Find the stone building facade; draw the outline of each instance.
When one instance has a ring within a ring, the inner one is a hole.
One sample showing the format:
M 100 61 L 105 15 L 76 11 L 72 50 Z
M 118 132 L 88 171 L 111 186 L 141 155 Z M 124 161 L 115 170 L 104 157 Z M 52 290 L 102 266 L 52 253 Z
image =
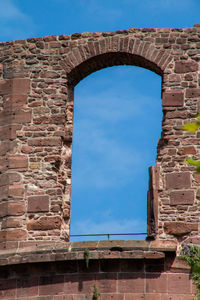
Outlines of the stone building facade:
M 170 283 L 162 290 L 160 286 L 147 290 L 147 277 L 156 275 L 160 278 L 173 271 L 166 262 L 171 246 L 175 254 L 182 244 L 192 242 L 199 243 L 200 201 L 200 175 L 195 173 L 193 168 L 185 163 L 185 158 L 191 156 L 198 160 L 200 152 L 199 132 L 191 134 L 182 130 L 182 126 L 200 111 L 200 25 L 196 24 L 193 28 L 179 29 L 157 29 L 153 28 L 121 30 L 115 32 L 93 33 L 75 33 L 69 36 L 61 35 L 0 43 L 0 130 L 1 134 L 0 149 L 0 234 L 1 264 L 6 266 L 9 280 L 14 280 L 14 293 L 8 298 L 2 291 L 2 299 L 18 299 L 17 284 L 23 277 L 18 269 L 25 263 L 20 253 L 31 252 L 32 256 L 27 259 L 26 264 L 37 265 L 37 274 L 41 274 L 42 261 L 46 261 L 45 253 L 54 252 L 51 247 L 56 245 L 70 252 L 71 247 L 77 250 L 73 263 L 76 265 L 79 258 L 83 259 L 82 246 L 72 246 L 69 242 L 70 227 L 71 175 L 74 88 L 78 82 L 91 73 L 106 67 L 120 65 L 133 65 L 146 68 L 162 76 L 162 99 L 163 111 L 162 134 L 158 146 L 156 165 L 150 168 L 149 188 L 147 205 L 148 209 L 148 241 L 143 248 L 140 243 L 143 271 L 125 269 L 126 276 L 143 277 L 142 289 L 137 293 L 135 289 L 116 288 L 114 292 L 107 293 L 104 299 L 124 300 L 135 299 L 192 299 L 193 291 L 186 266 L 176 267 L 180 272 L 179 283 L 181 276 L 187 276 L 184 286 L 189 286 L 186 298 L 177 298 L 176 287 L 169 289 Z M 74 293 L 62 288 L 62 292 L 52 294 L 47 298 L 42 298 L 44 294 L 38 294 L 39 275 L 35 275 L 34 279 L 28 286 L 35 286 L 33 299 L 88 299 L 87 293 L 76 296 L 82 288 L 78 288 Z M 110 245 L 99 247 L 91 246 L 95 259 L 99 260 L 100 251 L 111 251 L 111 255 L 117 258 L 121 267 L 121 250 L 127 260 L 130 254 L 125 251 L 137 252 L 138 248 L 135 244 L 127 247 L 118 245 L 117 250 Z M 151 260 L 151 251 L 155 252 L 163 267 L 157 272 L 146 272 L 145 262 Z M 118 282 L 121 275 L 117 274 L 124 268 L 114 269 L 107 267 L 108 272 L 114 272 Z M 63 283 L 68 276 L 56 269 L 57 274 Z M 37 252 L 41 246 L 44 252 L 42 258 L 37 258 Z M 57 260 L 71 260 L 70 256 L 64 255 Z M 75 267 L 77 276 L 75 281 L 81 283 L 78 278 L 80 269 Z M 92 282 L 98 277 L 95 272 Z M 55 256 L 49 255 L 49 262 Z M 14 267 L 16 276 L 11 274 Z M 53 269 L 60 265 L 55 263 Z M 4 285 L 7 279 L 2 278 Z M 102 259 L 107 256 L 104 252 Z M 6 290 L 10 291 L 10 284 Z M 138 274 L 133 276 L 132 271 Z M 153 294 L 146 298 L 148 293 Z M 61 294 L 60 298 L 56 295 Z

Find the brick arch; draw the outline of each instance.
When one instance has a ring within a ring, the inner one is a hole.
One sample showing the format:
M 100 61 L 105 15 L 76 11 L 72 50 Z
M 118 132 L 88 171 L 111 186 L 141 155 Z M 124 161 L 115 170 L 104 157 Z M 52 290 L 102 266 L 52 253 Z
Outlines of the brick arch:
M 162 76 L 166 67 L 172 59 L 172 56 L 165 50 L 156 49 L 154 45 L 149 42 L 144 42 L 138 39 L 134 39 L 129 37 L 122 37 L 116 36 L 114 37 L 101 39 L 95 42 L 89 41 L 84 46 L 80 45 L 75 48 L 68 54 L 66 59 L 63 60 L 63 64 L 67 72 L 68 82 L 69 85 L 74 86 L 81 80 L 92 73 L 103 68 L 120 65 L 132 65 L 142 67 L 150 70 Z

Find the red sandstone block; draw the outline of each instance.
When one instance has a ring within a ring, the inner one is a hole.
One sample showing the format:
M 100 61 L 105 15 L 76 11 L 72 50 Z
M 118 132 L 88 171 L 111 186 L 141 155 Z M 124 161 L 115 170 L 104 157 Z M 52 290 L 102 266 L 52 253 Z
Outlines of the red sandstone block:
M 116 293 L 117 291 L 117 275 L 112 273 L 105 273 L 103 274 L 97 274 L 96 277 L 96 284 L 98 288 L 98 290 L 102 293 Z
M 11 79 L 4 81 L 0 82 L 0 93 L 1 95 L 12 94 L 27 94 L 28 91 L 30 86 L 30 80 L 25 78 L 24 79 L 20 78 L 13 78 L 15 79 Z
M 188 146 L 186 147 L 178 148 L 178 154 L 181 155 L 196 154 L 196 150 L 194 146 Z
M 47 195 L 38 195 L 34 196 L 29 196 L 28 199 L 28 212 L 42 212 L 49 211 L 49 196 Z
M 1 139 L 15 139 L 16 137 L 16 131 L 21 129 L 23 127 L 20 125 L 6 125 L 8 126 L 4 126 L 0 127 L 0 133 Z
M 165 222 L 164 225 L 164 229 L 165 233 L 172 235 L 179 236 L 181 236 L 190 233 L 192 231 L 198 231 L 198 223 L 194 224 L 194 223 L 174 222 Z
M 23 297 L 27 297 L 27 299 L 31 296 L 38 296 L 38 278 L 24 277 L 26 278 L 21 278 L 17 280 L 17 298 Z
M 12 169 L 21 169 L 26 170 L 28 167 L 28 159 L 26 155 L 10 155 L 9 157 L 8 155 L 9 168 Z
M 183 106 L 184 102 L 184 97 L 183 93 L 173 92 L 164 92 L 162 96 L 163 102 L 163 106 Z
M 64 284 L 64 293 L 69 294 L 74 294 L 93 293 L 95 280 L 95 273 L 93 274 L 75 274 L 65 275 Z
M 177 295 L 179 294 L 168 294 L 167 298 L 163 299 L 161 297 L 161 300 L 170 300 L 168 299 L 173 300 L 194 300 L 195 298 L 194 296 L 190 295 L 186 294 L 188 295 L 183 294 Z
M 175 189 L 190 188 L 191 186 L 191 176 L 189 172 L 181 172 L 177 173 L 172 173 L 166 174 L 166 188 L 169 189 Z
M 64 276 L 62 275 L 54 275 L 50 277 L 47 277 L 41 276 L 39 282 L 39 295 L 57 295 L 63 293 L 64 287 Z
M 54 296 L 54 300 L 78 300 L 77 296 L 79 297 L 79 295 L 74 295 L 75 296 L 71 295 L 57 295 L 59 296 Z M 81 299 L 81 298 L 79 299 L 84 300 L 86 299 Z M 50 300 L 52 300 L 51 298 Z
M 29 110 L 23 111 L 25 110 L 18 110 L 14 111 L 6 111 L 0 112 L 0 126 L 2 125 L 6 125 L 12 123 L 20 124 L 29 123 L 31 120 L 31 111 Z
M 166 274 L 158 273 L 147 273 L 146 276 L 146 292 L 149 293 L 167 293 L 167 276 Z
M 16 152 L 17 145 L 17 141 L 16 140 L 14 141 L 9 140 L 5 140 L 1 142 L 0 145 L 0 156 L 3 156 L 9 153 L 11 154 Z
M 6 280 L 0 280 L 0 299 L 2 300 L 15 299 L 16 293 L 16 279 L 8 279 Z
M 175 64 L 175 73 L 181 73 L 194 72 L 198 70 L 198 63 L 194 61 L 177 61 Z
M 20 197 L 20 198 L 22 197 L 24 193 L 24 189 L 22 185 L 10 185 L 9 187 L 9 191 L 8 195 L 13 198 Z
M 22 218 L 12 217 L 7 218 L 6 219 L 4 218 L 2 222 L 1 229 L 12 228 L 17 228 L 22 227 L 23 221 L 22 223 Z
M 144 284 L 145 282 L 143 273 L 119 273 L 118 280 L 118 291 L 121 293 L 144 293 Z
M 130 294 L 124 294 L 124 298 L 125 296 L 124 300 L 146 300 L 146 298 L 144 298 L 144 294 L 142 293 L 137 294 L 139 293 L 132 293 Z M 157 300 L 156 297 L 155 300 Z
M 124 295 L 122 294 L 102 294 L 101 292 L 101 300 L 124 300 Z
M 15 182 L 19 182 L 21 179 L 21 175 L 17 173 L 9 173 L 11 172 L 0 175 L 0 186 L 2 186 L 12 184 Z
M 60 229 L 61 225 L 61 218 L 59 217 L 42 217 L 36 220 L 29 220 L 27 225 L 27 229 L 30 230 L 49 230 Z
M 194 173 L 193 176 L 195 181 L 199 183 L 200 183 L 200 173 Z
M 27 105 L 27 95 L 18 95 L 13 94 L 5 96 L 3 104 L 3 108 L 7 110 L 11 110 L 11 111 L 21 108 L 25 106 L 26 103 Z
M 191 294 L 191 281 L 189 275 L 190 274 L 168 274 L 168 293 L 175 294 L 185 294 L 183 295 Z
M 0 233 L 0 242 L 9 241 L 15 241 L 24 240 L 26 239 L 27 233 L 25 230 L 19 229 L 13 229 L 11 230 L 1 230 Z
M 28 145 L 31 146 L 59 146 L 61 145 L 61 139 L 58 137 L 54 137 L 48 138 L 44 137 L 42 138 L 30 138 L 28 141 Z
M 24 202 L 3 202 L 1 203 L 0 204 L 0 217 L 9 216 L 16 216 L 23 215 L 25 212 L 25 207 Z
M 174 191 L 170 193 L 170 204 L 173 205 L 178 205 L 180 204 L 187 205 L 191 204 L 190 205 L 194 203 L 194 191 L 192 190 L 184 190 L 182 191 Z
M 54 300 L 79 300 L 82 299 L 80 300 L 85 300 L 82 295 L 57 295 L 59 296 L 54 296 Z M 78 297 L 81 296 L 82 298 L 83 299 L 79 298 L 80 299 L 76 298 Z M 41 300 L 43 300 L 42 298 Z M 50 300 L 52 300 L 51 298 Z
M 187 89 L 186 90 L 186 97 L 189 98 L 198 98 L 200 95 L 200 88 L 189 88 Z

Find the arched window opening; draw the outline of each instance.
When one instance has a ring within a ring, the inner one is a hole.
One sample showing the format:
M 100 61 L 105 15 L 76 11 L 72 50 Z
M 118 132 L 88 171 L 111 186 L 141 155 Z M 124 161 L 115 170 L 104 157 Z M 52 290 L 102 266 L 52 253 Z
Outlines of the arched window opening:
M 149 175 L 148 170 L 150 166 L 155 165 L 157 144 L 161 134 L 162 107 L 161 102 L 161 77 L 146 69 L 133 66 L 116 66 L 98 71 L 85 78 L 75 87 L 74 102 L 73 140 L 72 155 L 72 183 L 71 206 L 71 218 L 70 235 L 81 234 L 147 232 L 147 196 Z M 112 239 L 143 239 L 147 236 L 127 236 L 111 236 Z M 70 240 L 105 239 L 105 237 L 80 238 L 70 238 Z

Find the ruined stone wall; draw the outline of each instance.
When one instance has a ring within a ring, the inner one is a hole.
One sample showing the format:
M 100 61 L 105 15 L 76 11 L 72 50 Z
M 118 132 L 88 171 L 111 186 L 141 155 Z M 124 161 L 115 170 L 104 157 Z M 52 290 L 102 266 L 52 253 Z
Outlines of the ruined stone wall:
M 198 228 L 200 212 L 200 176 L 193 172 L 193 167 L 186 165 L 185 159 L 189 154 L 198 159 L 200 151 L 199 133 L 190 134 L 182 131 L 182 125 L 189 121 L 199 110 L 200 90 L 199 64 L 200 56 L 200 25 L 187 29 L 131 29 L 122 31 L 99 33 L 89 33 L 55 36 L 0 43 L 0 130 L 1 134 L 0 151 L 0 242 L 1 248 L 16 247 L 19 241 L 57 241 L 69 239 L 70 223 L 70 202 L 73 116 L 73 89 L 80 80 L 95 71 L 109 66 L 122 65 L 133 65 L 146 68 L 162 76 L 162 93 L 163 113 L 162 136 L 159 142 L 156 166 L 150 169 L 150 184 L 148 202 L 148 235 L 157 239 L 170 239 L 178 241 L 198 239 Z
M 101 295 L 101 300 L 191 300 L 195 299 L 195 287 L 192 283 L 189 267 L 182 259 L 176 257 L 176 248 L 172 244 L 160 245 L 154 243 L 150 244 L 144 241 L 137 242 L 107 241 L 106 242 L 72 243 L 66 245 L 65 249 L 59 247 L 58 243 L 52 245 L 47 247 L 38 247 L 36 252 L 33 247 L 22 251 L 2 251 L 0 257 L 0 299 L 5 300 L 13 300 L 15 299 L 26 300 L 93 300 L 94 283 Z M 84 257 L 84 248 L 89 248 L 89 264 L 87 268 Z

